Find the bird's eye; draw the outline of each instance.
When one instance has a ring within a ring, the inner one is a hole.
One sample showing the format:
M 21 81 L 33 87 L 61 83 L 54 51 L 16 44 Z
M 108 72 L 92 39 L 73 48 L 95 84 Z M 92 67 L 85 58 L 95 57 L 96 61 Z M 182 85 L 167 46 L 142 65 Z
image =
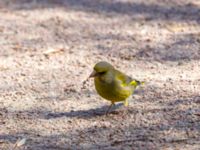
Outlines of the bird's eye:
M 102 75 L 106 73 L 104 70 L 103 72 L 99 72 L 100 75 Z

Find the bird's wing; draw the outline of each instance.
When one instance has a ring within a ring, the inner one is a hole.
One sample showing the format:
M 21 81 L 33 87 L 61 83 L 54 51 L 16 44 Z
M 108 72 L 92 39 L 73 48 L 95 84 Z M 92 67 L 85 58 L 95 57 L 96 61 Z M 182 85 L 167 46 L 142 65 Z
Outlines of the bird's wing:
M 139 85 L 144 84 L 144 82 L 141 82 L 137 80 L 132 78 L 129 76 L 128 76 L 121 72 L 117 70 L 115 70 L 116 78 L 116 79 L 120 84 L 120 85 L 124 87 L 127 86 L 131 85 L 132 86 L 137 87 Z
M 115 77 L 116 75 L 115 79 L 119 82 L 120 82 L 120 85 L 123 86 L 127 86 L 134 80 L 129 76 L 128 76 L 121 72 L 117 70 L 115 70 Z

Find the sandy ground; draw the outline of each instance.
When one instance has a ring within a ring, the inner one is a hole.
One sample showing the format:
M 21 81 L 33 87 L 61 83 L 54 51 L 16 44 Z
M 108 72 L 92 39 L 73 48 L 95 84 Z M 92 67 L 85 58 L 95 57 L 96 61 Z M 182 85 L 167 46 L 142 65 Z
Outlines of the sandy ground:
M 74 0 L 0 0 L 0 150 L 13 149 L 17 140 L 26 139 L 25 144 L 14 149 L 40 150 L 103 149 L 112 150 L 116 149 L 137 150 L 200 150 L 200 60 L 200 1 L 194 0 Z M 94 64 L 101 60 L 106 60 L 122 71 L 135 78 L 146 81 L 145 85 L 137 90 L 130 100 L 130 106 L 126 108 L 120 105 L 107 116 L 103 115 L 110 103 L 97 96 L 92 79 L 83 86 L 82 82 L 89 76 Z

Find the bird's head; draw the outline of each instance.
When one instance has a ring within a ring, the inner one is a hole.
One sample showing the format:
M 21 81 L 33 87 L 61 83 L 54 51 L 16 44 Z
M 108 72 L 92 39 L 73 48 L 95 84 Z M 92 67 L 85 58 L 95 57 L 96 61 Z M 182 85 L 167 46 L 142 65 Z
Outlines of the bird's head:
M 104 75 L 105 74 L 109 71 L 114 69 L 114 67 L 110 64 L 108 62 L 102 61 L 100 62 L 99 62 L 94 66 L 94 70 L 93 71 L 90 75 L 89 77 L 92 78 L 90 77 L 95 77 Z

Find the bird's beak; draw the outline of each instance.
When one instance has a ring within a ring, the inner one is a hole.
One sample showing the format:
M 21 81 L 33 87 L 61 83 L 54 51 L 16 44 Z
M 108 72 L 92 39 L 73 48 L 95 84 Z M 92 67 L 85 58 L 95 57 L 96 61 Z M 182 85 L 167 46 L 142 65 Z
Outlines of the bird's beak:
M 95 77 L 99 75 L 98 74 L 94 69 L 93 71 L 90 75 L 89 78 Z

